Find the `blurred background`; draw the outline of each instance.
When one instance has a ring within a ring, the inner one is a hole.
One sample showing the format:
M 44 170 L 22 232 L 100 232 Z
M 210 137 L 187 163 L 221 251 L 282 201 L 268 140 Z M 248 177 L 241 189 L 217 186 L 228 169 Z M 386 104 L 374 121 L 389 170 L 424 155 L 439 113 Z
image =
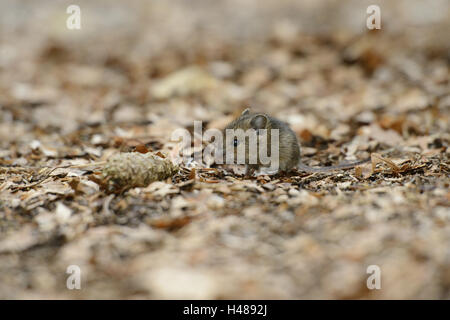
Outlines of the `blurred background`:
M 335 78 L 338 92 L 345 88 L 364 94 L 355 111 L 394 102 L 391 95 L 379 96 L 377 88 L 395 84 L 398 73 L 441 97 L 443 88 L 430 88 L 429 81 L 440 83 L 446 80 L 449 55 L 449 4 L 447 0 L 419 1 L 343 1 L 323 0 L 241 1 L 229 0 L 212 2 L 199 0 L 187 1 L 76 1 L 81 9 L 81 30 L 69 30 L 66 26 L 68 1 L 23 1 L 6 0 L 1 2 L 0 37 L 0 99 L 6 104 L 32 100 L 58 101 L 50 112 L 37 109 L 26 110 L 43 121 L 38 126 L 52 125 L 67 133 L 86 121 L 94 122 L 115 119 L 130 120 L 145 117 L 150 121 L 158 115 L 160 100 L 173 102 L 183 124 L 199 118 L 205 120 L 219 117 L 223 112 L 230 113 L 247 104 L 258 110 L 266 109 L 287 120 L 290 107 L 305 109 L 326 103 L 333 113 L 343 101 L 328 101 L 335 88 L 328 83 Z M 206 86 L 210 91 L 177 104 L 179 94 L 165 93 L 164 83 L 157 87 L 156 82 L 169 74 L 190 66 L 201 67 L 202 71 L 189 69 L 182 77 L 196 79 L 181 95 L 185 96 Z M 377 3 L 381 10 L 381 30 L 370 33 L 366 28 L 367 6 Z M 355 83 L 356 74 L 364 71 L 364 81 L 374 80 L 378 86 L 366 89 L 363 83 Z M 116 106 L 116 94 L 125 94 L 127 103 Z M 214 80 L 221 80 L 221 88 L 210 90 Z M 216 113 L 206 114 L 202 107 L 216 109 Z M 272 81 L 278 77 L 287 77 L 285 82 Z M 61 104 L 66 104 L 66 110 L 61 114 Z M 335 63 L 342 63 L 346 69 L 340 68 Z M 269 90 L 261 93 L 262 86 Z M 139 111 L 132 109 L 138 104 Z
M 398 0 L 394 1 L 336 0 L 158 0 L 148 1 L 126 0 L 1 0 L 0 5 L 0 163 L 16 169 L 0 171 L 0 298 L 200 298 L 205 299 L 392 298 L 396 299 L 419 298 L 450 299 L 450 268 L 448 198 L 448 134 L 449 124 L 450 2 L 446 0 Z M 170 135 L 176 128 L 191 128 L 194 120 L 202 120 L 205 128 L 222 128 L 246 106 L 271 114 L 289 123 L 303 144 L 307 165 L 327 165 L 347 159 L 363 158 L 376 151 L 395 150 L 389 155 L 407 162 L 416 158 L 418 168 L 399 176 L 390 173 L 361 181 L 349 175 L 273 182 L 273 186 L 224 179 L 215 186 L 198 183 L 191 189 L 169 183 L 113 197 L 100 192 L 98 186 L 79 170 L 54 174 L 50 183 L 28 190 L 13 191 L 10 187 L 33 182 L 40 169 L 74 161 L 104 160 L 118 151 L 132 151 L 139 143 L 152 150 L 171 151 Z M 67 264 L 80 264 L 85 276 L 82 291 L 68 291 L 65 286 Z M 382 266 L 384 290 L 368 291 L 365 268 L 369 263 Z M 381 8 L 381 30 L 367 30 L 367 6 L 375 4 Z M 68 30 L 66 7 L 74 4 L 81 8 L 81 30 Z

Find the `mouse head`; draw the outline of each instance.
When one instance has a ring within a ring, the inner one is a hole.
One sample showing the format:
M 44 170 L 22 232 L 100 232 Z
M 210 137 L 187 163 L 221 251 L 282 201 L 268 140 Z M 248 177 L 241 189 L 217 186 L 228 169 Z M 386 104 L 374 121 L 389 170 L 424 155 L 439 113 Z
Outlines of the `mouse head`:
M 242 112 L 240 116 L 229 124 L 225 129 L 241 129 L 245 130 L 252 129 L 258 130 L 259 129 L 266 129 L 269 121 L 268 117 L 264 114 L 251 114 L 249 107 Z
M 259 113 L 257 114 L 252 114 L 248 108 L 246 108 L 239 117 L 230 123 L 224 130 L 223 150 L 226 152 L 226 150 L 234 150 L 235 162 L 237 158 L 238 147 L 245 142 L 245 163 L 249 165 L 249 150 L 252 149 L 248 147 L 251 142 L 249 135 L 253 133 L 257 135 L 259 129 L 267 129 L 269 124 L 269 119 L 267 115 Z M 238 134 L 227 141 L 226 137 L 227 133 L 227 129 L 237 130 L 235 132 L 243 131 L 247 134 L 242 135 Z M 258 142 L 255 148 L 258 148 L 259 144 Z M 247 131 L 252 128 L 254 130 Z

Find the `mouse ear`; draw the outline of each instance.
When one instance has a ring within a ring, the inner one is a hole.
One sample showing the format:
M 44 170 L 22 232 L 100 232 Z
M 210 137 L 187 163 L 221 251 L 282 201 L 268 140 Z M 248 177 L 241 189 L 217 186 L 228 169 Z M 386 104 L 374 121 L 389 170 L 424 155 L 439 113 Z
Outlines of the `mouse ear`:
M 241 114 L 241 116 L 244 116 L 249 114 L 250 112 L 250 108 L 246 108 Z
M 267 116 L 262 114 L 260 114 L 253 117 L 250 123 L 251 123 L 252 128 L 257 129 L 265 129 L 268 121 Z

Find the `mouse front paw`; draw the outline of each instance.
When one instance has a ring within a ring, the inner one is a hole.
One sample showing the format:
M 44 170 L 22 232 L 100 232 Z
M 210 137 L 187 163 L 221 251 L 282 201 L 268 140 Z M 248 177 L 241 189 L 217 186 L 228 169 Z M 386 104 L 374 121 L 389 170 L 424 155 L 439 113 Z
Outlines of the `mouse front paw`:
M 249 177 L 253 176 L 255 172 L 258 168 L 257 166 L 251 165 L 247 165 L 245 171 L 245 177 Z

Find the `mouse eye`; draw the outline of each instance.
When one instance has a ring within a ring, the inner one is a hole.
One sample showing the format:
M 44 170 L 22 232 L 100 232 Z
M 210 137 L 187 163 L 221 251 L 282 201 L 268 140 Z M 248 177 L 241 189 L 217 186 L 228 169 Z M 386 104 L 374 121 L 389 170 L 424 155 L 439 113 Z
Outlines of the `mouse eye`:
M 237 137 L 236 139 L 235 137 L 233 143 L 236 148 L 238 144 L 238 142 Z

